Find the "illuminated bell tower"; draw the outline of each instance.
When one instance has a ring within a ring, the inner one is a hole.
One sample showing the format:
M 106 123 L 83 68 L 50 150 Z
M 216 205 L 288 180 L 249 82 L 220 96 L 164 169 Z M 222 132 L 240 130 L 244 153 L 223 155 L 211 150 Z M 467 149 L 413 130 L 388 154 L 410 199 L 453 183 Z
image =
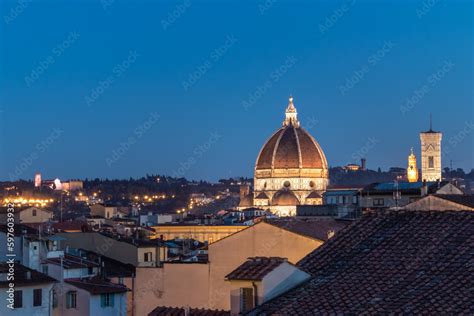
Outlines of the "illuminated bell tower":
M 408 182 L 417 182 L 418 180 L 418 173 L 416 157 L 413 152 L 413 148 L 411 148 L 411 153 L 408 157 L 408 161 L 407 176 Z
M 425 132 L 420 132 L 421 148 L 421 157 L 422 179 L 424 181 L 434 181 L 441 180 L 441 148 L 442 132 L 437 132 L 432 130 L 432 124 L 430 118 L 430 130 Z

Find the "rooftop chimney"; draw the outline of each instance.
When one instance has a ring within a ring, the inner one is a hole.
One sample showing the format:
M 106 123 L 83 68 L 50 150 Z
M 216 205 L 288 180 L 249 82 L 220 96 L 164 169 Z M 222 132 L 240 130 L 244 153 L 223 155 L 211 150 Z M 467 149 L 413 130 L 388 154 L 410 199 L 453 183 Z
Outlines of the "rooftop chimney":
M 423 197 L 427 195 L 428 193 L 428 188 L 426 179 L 422 181 L 424 182 L 423 183 L 421 189 L 421 197 Z

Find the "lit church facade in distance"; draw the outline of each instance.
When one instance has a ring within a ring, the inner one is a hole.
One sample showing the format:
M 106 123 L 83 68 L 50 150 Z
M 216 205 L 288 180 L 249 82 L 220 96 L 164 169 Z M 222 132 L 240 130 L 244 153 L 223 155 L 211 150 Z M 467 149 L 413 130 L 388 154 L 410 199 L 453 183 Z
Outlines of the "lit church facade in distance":
M 315 205 L 322 204 L 322 196 L 329 183 L 328 164 L 324 153 L 317 141 L 304 129 L 300 125 L 292 97 L 290 97 L 282 127 L 273 134 L 262 147 L 256 161 L 254 177 L 254 191 L 250 192 L 249 188 L 243 188 L 241 192 L 241 200 L 238 209 L 244 209 L 250 207 L 255 207 L 269 210 L 277 216 L 296 216 L 296 205 Z

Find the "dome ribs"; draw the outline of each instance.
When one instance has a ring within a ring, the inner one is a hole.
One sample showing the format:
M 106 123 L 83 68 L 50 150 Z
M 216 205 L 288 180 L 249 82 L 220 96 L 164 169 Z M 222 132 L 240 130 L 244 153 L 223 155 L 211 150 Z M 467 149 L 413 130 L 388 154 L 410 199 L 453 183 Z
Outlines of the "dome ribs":
M 272 167 L 285 169 L 290 168 L 300 168 L 300 153 L 295 129 L 291 126 L 285 129 L 277 145 L 273 159 Z

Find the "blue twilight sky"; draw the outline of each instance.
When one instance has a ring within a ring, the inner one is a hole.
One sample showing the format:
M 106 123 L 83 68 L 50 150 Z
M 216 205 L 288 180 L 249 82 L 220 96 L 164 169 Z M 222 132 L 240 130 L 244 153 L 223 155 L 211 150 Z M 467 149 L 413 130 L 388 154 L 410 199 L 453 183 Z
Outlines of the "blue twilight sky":
M 215 180 L 224 177 L 252 175 L 256 157 L 263 143 L 281 124 L 288 98 L 292 94 L 302 123 L 320 143 L 331 167 L 356 161 L 362 156 L 367 157 L 368 168 L 404 166 L 411 146 L 419 157 L 419 132 L 429 128 L 429 112 L 433 115 L 434 129 L 443 131 L 443 165 L 471 169 L 474 165 L 473 66 L 473 1 L 355 1 L 198 1 L 78 0 L 74 1 L 0 0 L 0 179 L 32 178 L 36 171 L 42 172 L 44 178 L 136 177 L 149 173 L 167 174 L 195 179 Z

